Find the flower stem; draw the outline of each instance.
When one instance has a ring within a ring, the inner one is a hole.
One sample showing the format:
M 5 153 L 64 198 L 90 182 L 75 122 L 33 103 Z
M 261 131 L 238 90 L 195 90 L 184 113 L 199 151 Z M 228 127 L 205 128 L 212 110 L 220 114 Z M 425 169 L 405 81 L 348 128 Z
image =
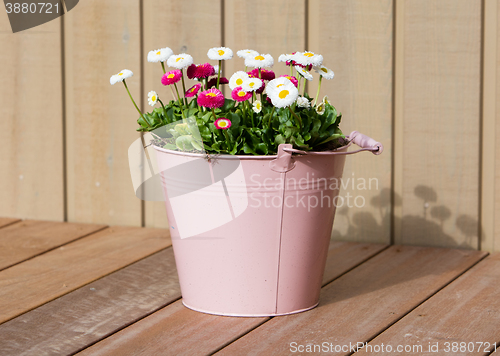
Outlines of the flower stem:
M 184 78 L 183 69 L 179 70 L 181 71 L 182 84 L 184 96 L 185 96 L 186 91 Z M 185 102 L 186 106 L 186 108 L 188 107 L 188 103 L 187 98 L 184 97 Z
M 301 129 L 302 129 L 302 121 L 299 116 L 298 117 L 294 111 L 293 111 L 291 107 L 288 107 L 293 116 L 295 117 L 298 122 Z
M 163 70 L 164 74 L 166 74 L 166 70 L 165 67 L 164 62 L 160 62 Z
M 261 68 L 258 68 L 259 79 L 262 79 L 261 74 Z
M 302 76 L 299 76 L 298 81 L 298 92 L 300 92 L 301 84 Z
M 293 76 L 293 67 L 294 66 L 290 65 L 290 76 Z
M 179 104 L 182 115 L 182 116 L 185 120 L 185 117 L 184 112 L 182 106 L 183 106 L 179 93 L 176 83 L 173 83 L 177 94 Z
M 131 94 L 125 81 L 125 79 L 124 78 L 123 83 L 124 85 L 129 95 L 129 96 L 133 103 L 140 115 L 144 122 L 150 127 L 152 126 L 145 120 L 145 119 L 141 111 L 138 107 L 133 99 Z
M 271 128 L 271 124 L 273 115 L 274 115 L 275 107 L 273 106 L 269 120 L 268 125 L 269 128 Z
M 221 72 L 222 60 L 219 60 L 218 73 L 217 81 L 216 86 L 217 89 L 219 89 L 220 76 Z
M 322 76 L 320 76 L 319 81 L 317 92 L 315 100 L 314 105 L 315 106 L 319 97 L 320 90 L 321 86 Z
M 212 108 L 212 112 L 214 119 L 214 123 L 217 119 L 214 108 Z
M 159 98 L 158 96 L 158 100 L 160 103 L 165 112 L 166 115 L 166 109 L 163 102 L 159 99 Z

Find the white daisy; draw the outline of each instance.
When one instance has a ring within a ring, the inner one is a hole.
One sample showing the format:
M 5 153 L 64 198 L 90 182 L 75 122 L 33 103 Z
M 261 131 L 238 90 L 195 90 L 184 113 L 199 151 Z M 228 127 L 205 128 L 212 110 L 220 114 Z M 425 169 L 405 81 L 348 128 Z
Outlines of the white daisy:
M 219 68 L 219 66 L 217 65 L 212 66 L 214 67 L 214 71 L 216 74 L 217 75 Z
M 184 54 L 177 55 L 173 55 L 168 58 L 167 63 L 168 66 L 171 67 L 178 69 L 183 69 L 193 64 L 193 59 L 191 55 L 183 53 Z
M 298 96 L 298 90 L 289 79 L 282 77 L 275 79 L 270 81 L 266 87 L 267 94 L 271 101 L 274 106 L 280 108 L 289 106 L 294 103 Z
M 253 104 L 253 111 L 256 113 L 260 113 L 262 109 L 262 104 L 260 100 L 256 100 Z
M 300 107 L 306 108 L 310 108 L 310 101 L 306 98 L 303 96 L 299 96 L 297 99 L 297 105 Z
M 148 62 L 165 62 L 172 54 L 173 56 L 173 51 L 168 47 L 167 47 L 156 50 L 150 51 L 148 54 L 147 58 Z
M 327 95 L 325 95 L 322 101 L 323 103 L 331 105 L 331 104 Z
M 289 54 L 281 54 L 279 57 L 278 62 L 285 62 L 285 63 L 290 60 L 291 60 L 291 56 L 293 55 Z
M 229 84 L 228 84 L 231 90 L 233 90 L 237 87 L 242 85 L 249 77 L 247 73 L 243 71 L 238 71 L 234 73 L 229 80 Z
M 258 54 L 260 55 L 245 58 L 245 66 L 259 68 L 268 67 L 272 67 L 274 63 L 274 61 L 273 57 L 269 54 Z
M 224 47 L 215 47 L 208 50 L 207 57 L 208 55 L 209 59 L 216 60 L 227 60 L 232 58 L 233 56 L 233 52 L 231 49 Z
M 306 79 L 310 81 L 313 80 L 313 76 L 310 73 L 310 72 L 301 67 L 297 65 L 296 64 L 295 68 L 299 74 L 300 74 Z
M 237 53 L 238 57 L 243 58 L 245 58 L 259 55 L 259 52 L 258 52 L 254 50 L 248 49 L 244 49 L 246 50 L 239 50 Z
M 333 78 L 334 76 L 334 72 L 330 69 L 322 65 L 318 66 L 313 69 L 318 73 L 324 78 L 329 80 Z
M 306 66 L 308 65 L 319 66 L 322 64 L 323 60 L 323 56 L 309 51 L 305 51 L 307 52 L 297 52 L 289 58 L 300 64 Z
M 120 72 L 110 77 L 110 84 L 113 85 L 118 82 L 122 82 L 125 79 L 133 76 L 133 72 L 129 70 L 125 69 Z
M 323 102 L 319 104 L 318 104 L 315 109 L 317 113 L 317 114 L 322 115 L 324 114 L 325 110 L 325 103 Z
M 148 94 L 148 102 L 150 106 L 155 106 L 155 105 L 158 101 L 158 96 L 156 92 L 154 91 L 150 91 Z
M 255 91 L 259 89 L 262 85 L 262 80 L 261 80 L 258 78 L 250 78 L 250 77 L 243 81 L 243 82 L 241 85 L 242 89 L 247 92 Z

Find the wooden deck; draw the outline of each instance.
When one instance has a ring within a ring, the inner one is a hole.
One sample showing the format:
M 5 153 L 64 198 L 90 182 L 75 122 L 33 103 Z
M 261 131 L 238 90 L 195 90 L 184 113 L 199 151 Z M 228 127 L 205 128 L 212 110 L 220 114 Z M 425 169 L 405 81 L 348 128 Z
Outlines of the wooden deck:
M 192 311 L 182 306 L 181 296 L 169 234 L 166 230 L 10 219 L 0 217 L 0 355 L 206 355 L 266 355 L 313 354 L 346 355 L 354 353 L 356 345 L 367 343 L 359 352 L 369 354 L 390 354 L 439 355 L 489 355 L 500 342 L 500 254 L 489 255 L 485 252 L 466 250 L 335 242 L 331 244 L 319 306 L 313 310 L 289 316 L 269 318 L 244 318 L 215 316 Z

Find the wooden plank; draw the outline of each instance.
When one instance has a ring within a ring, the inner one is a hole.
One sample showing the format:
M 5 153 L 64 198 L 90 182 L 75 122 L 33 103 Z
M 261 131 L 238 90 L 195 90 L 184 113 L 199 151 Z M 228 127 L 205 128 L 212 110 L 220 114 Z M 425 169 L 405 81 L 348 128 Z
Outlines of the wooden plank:
M 262 354 L 283 355 L 292 353 L 296 345 L 320 345 L 326 343 L 336 345 L 348 345 L 352 343 L 368 341 L 439 290 L 485 256 L 485 252 L 465 250 L 393 246 L 323 288 L 319 306 L 309 312 L 274 318 L 236 341 L 222 350 L 218 355 L 257 355 Z M 332 354 L 350 354 L 349 350 L 336 353 L 334 348 Z
M 110 86 L 109 77 L 125 68 L 133 71 L 135 76 L 127 80 L 127 84 L 135 100 L 140 104 L 142 96 L 140 92 L 140 21 L 139 0 L 114 0 L 106 1 L 91 0 L 78 3 L 77 11 L 71 11 L 64 16 L 65 32 L 65 60 L 66 72 L 65 76 L 67 123 L 66 129 L 67 171 L 67 192 L 68 220 L 74 222 L 86 222 L 141 226 L 141 201 L 135 197 L 131 181 L 127 157 L 128 148 L 140 135 L 136 131 L 138 114 L 121 83 Z
M 4 269 L 8 267 L 53 249 L 57 247 L 95 232 L 104 229 L 105 225 L 65 223 L 27 220 L 17 224 L 5 228 L 0 231 L 0 270 Z
M 343 114 L 341 128 L 345 134 L 357 130 L 383 143 L 385 152 L 380 156 L 363 153 L 347 159 L 343 177 L 344 186 L 339 194 L 345 199 L 344 205 L 339 207 L 332 237 L 337 240 L 384 243 L 390 243 L 391 190 L 392 134 L 392 98 L 393 4 L 392 0 L 360 1 L 326 0 L 309 1 L 308 38 L 309 50 L 324 55 L 324 65 L 335 71 L 335 78 L 322 82 L 320 101 L 326 94 L 334 106 Z M 317 89 L 317 79 L 309 87 L 309 92 L 314 95 Z
M 487 354 L 488 348 L 491 352 L 500 339 L 500 314 L 493 312 L 500 309 L 500 300 L 498 296 L 500 292 L 500 253 L 486 258 L 452 283 L 374 339 L 368 344 L 372 346 L 377 345 L 404 345 L 418 351 L 418 355 L 427 355 L 436 354 L 435 350 L 442 354 L 454 355 L 459 354 Z M 429 350 L 430 344 L 434 349 Z M 480 346 L 480 342 L 486 343 Z M 367 347 L 367 351 L 372 350 Z
M 180 291 L 172 248 L 168 248 L 135 263 L 20 316 L 0 325 L 0 354 L 13 356 L 27 353 L 35 355 L 55 354 L 60 355 L 72 354 L 136 321 L 179 298 Z
M 0 16 L 0 65 L 3 69 L 2 84 L 0 91 L 0 115 L 2 126 L 0 133 L 0 182 L 0 216 L 62 221 L 64 217 L 63 166 L 63 142 L 61 50 L 61 20 L 58 18 L 39 26 L 13 34 L 6 12 L 2 10 Z
M 499 251 L 500 249 L 500 217 L 500 203 L 499 205 L 500 198 L 500 149 L 496 143 L 495 145 L 496 148 L 495 153 L 495 216 L 495 229 L 494 250 Z M 496 70 L 496 98 L 495 102 L 498 103 L 500 99 L 500 37 L 497 32 L 500 31 L 500 6 L 497 1 L 497 16 L 496 20 L 497 30 L 496 35 L 497 33 Z M 495 112 L 496 120 L 500 120 L 500 105 L 496 105 Z M 495 130 L 495 141 L 500 133 L 500 125 L 496 125 Z
M 183 307 L 179 301 L 132 325 L 83 351 L 80 355 L 103 355 L 112 353 L 123 355 L 151 355 L 155 354 L 170 355 L 188 355 L 209 354 L 214 352 L 261 324 L 270 318 L 252 318 L 222 317 L 196 312 Z M 341 243 L 332 243 L 328 258 L 328 266 L 325 272 L 325 280 L 330 281 L 349 270 L 386 247 L 382 245 L 376 245 Z
M 404 102 L 403 203 L 401 236 L 397 236 L 396 243 L 407 244 L 472 248 L 478 248 L 479 215 L 479 146 L 481 27 L 481 2 L 462 0 L 406 0 L 404 6 Z
M 194 0 L 189 1 L 175 0 L 166 2 L 161 0 L 143 1 L 144 51 L 141 56 L 145 62 L 144 67 L 144 80 L 145 96 L 150 90 L 155 90 L 163 100 L 173 100 L 170 89 L 162 86 L 160 80 L 163 73 L 160 63 L 147 63 L 146 58 L 149 51 L 170 46 L 175 54 L 186 53 L 192 55 L 196 64 L 211 62 L 207 56 L 208 49 L 222 45 L 221 20 L 221 0 L 212 1 Z M 145 202 L 145 227 L 169 228 L 164 202 Z M 194 85 L 194 81 L 187 80 L 186 89 Z M 144 110 L 151 111 L 146 99 L 144 105 Z
M 0 218 L 0 228 L 2 228 L 10 225 L 20 221 L 20 219 L 14 218 Z
M 112 227 L 88 236 L 0 272 L 0 323 L 22 314 L 47 302 L 72 291 L 103 276 L 115 271 L 170 245 L 169 231 L 158 229 L 152 229 L 117 227 Z

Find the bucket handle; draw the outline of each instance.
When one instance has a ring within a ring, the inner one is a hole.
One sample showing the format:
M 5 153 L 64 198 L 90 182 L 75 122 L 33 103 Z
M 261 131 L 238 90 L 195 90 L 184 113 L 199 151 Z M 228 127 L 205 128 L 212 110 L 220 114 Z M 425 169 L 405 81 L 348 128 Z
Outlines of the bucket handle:
M 382 144 L 367 136 L 356 131 L 352 131 L 349 136 L 345 136 L 352 142 L 362 148 L 354 151 L 345 152 L 333 151 L 322 151 L 318 152 L 310 151 L 304 151 L 291 148 L 285 146 L 282 150 L 288 153 L 295 153 L 307 155 L 345 155 L 354 154 L 363 151 L 371 151 L 375 155 L 380 155 L 383 151 L 383 146 Z

